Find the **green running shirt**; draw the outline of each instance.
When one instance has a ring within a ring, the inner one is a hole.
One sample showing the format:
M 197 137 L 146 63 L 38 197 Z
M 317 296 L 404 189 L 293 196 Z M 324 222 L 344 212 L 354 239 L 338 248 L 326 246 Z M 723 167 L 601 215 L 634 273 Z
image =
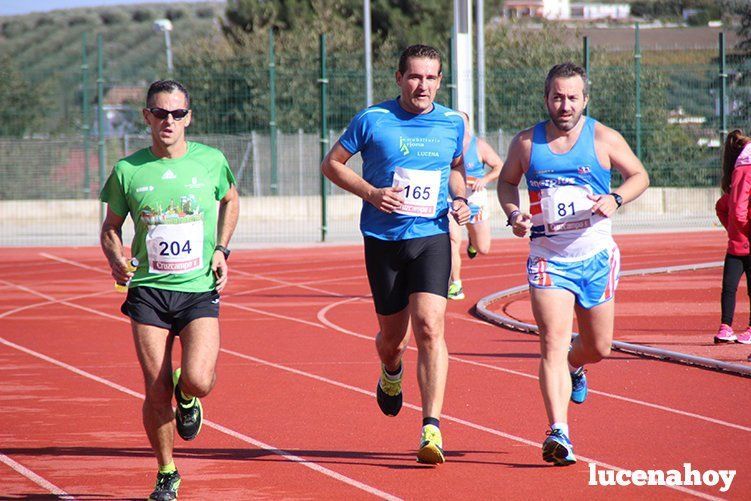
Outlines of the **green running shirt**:
M 130 214 L 135 226 L 135 233 L 131 247 L 132 256 L 138 260 L 139 266 L 130 282 L 130 287 L 144 286 L 184 292 L 206 292 L 215 289 L 215 277 L 211 270 L 211 261 L 214 251 L 217 230 L 218 202 L 236 182 L 228 163 L 221 151 L 195 142 L 189 142 L 186 154 L 177 159 L 157 158 L 148 147 L 118 161 L 100 193 L 101 201 L 107 203 L 113 212 L 123 217 Z

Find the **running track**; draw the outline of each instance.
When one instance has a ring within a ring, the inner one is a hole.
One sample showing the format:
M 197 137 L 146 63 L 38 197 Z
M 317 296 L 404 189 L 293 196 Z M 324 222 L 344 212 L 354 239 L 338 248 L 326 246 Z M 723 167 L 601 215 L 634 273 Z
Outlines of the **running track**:
M 517 240 L 495 240 L 492 256 L 464 263 L 466 301 L 449 303 L 447 338 L 452 359 L 442 426 L 448 463 L 433 468 L 414 461 L 420 426 L 419 399 L 414 373 L 416 352 L 406 354 L 405 406 L 397 418 L 381 416 L 373 397 L 379 366 L 372 341 L 375 323 L 359 246 L 237 251 L 232 255 L 230 284 L 222 301 L 222 342 L 218 385 L 204 403 L 207 421 L 199 438 L 188 444 L 177 439 L 176 462 L 183 477 L 180 499 L 499 499 L 714 498 L 747 499 L 751 488 L 751 459 L 747 453 L 751 430 L 751 381 L 745 378 L 615 353 L 610 359 L 588 369 L 592 392 L 586 404 L 570 409 L 570 422 L 579 464 L 565 468 L 550 467 L 539 459 L 546 421 L 537 382 L 538 339 L 486 324 L 470 315 L 476 300 L 495 291 L 524 283 L 525 242 Z M 0 499 L 144 499 L 154 483 L 155 462 L 140 424 L 141 377 L 126 320 L 117 309 L 123 297 L 114 291 L 100 251 L 90 248 L 0 249 L 0 463 Z M 619 236 L 625 270 L 722 260 L 725 250 L 721 232 L 702 233 Z M 699 470 L 737 469 L 731 491 L 721 494 L 718 487 L 605 487 L 588 485 L 590 461 L 602 468 L 682 470 L 684 462 Z M 624 294 L 623 308 L 630 314 L 648 316 L 654 306 L 650 329 L 671 328 L 691 314 L 693 328 L 714 328 L 719 307 L 691 308 L 694 293 L 704 297 L 706 288 L 719 291 L 720 270 L 708 282 L 673 291 L 689 312 L 661 306 L 661 298 L 650 297 L 638 308 L 639 294 Z M 743 315 L 748 303 L 739 302 L 739 315 Z M 682 279 L 665 274 L 654 280 Z

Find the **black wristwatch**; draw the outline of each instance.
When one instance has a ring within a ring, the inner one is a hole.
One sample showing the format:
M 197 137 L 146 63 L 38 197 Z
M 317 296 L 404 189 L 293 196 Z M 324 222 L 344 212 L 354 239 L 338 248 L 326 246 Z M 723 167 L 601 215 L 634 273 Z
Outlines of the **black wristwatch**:
M 229 257 L 231 252 L 229 249 L 221 245 L 216 245 L 214 251 L 219 251 L 223 253 L 225 257 L 225 260 L 228 260 Z
M 467 198 L 459 196 L 452 198 L 452 202 L 459 200 L 463 201 L 466 205 L 469 205 L 468 200 Z
M 611 192 L 610 195 L 614 198 L 617 205 L 617 208 L 620 208 L 622 206 L 623 202 L 623 198 L 618 194 L 614 192 Z

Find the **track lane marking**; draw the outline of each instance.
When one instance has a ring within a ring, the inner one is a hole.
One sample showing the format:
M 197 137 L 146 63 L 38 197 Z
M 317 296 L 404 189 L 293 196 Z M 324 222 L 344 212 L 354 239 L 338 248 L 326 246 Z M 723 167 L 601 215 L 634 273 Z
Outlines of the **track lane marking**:
M 57 486 L 26 467 L 0 452 L 0 462 L 5 464 L 22 476 L 28 479 L 40 487 L 55 495 L 60 499 L 65 500 L 75 500 L 76 498 Z
M 747 432 L 751 432 L 751 427 L 725 421 L 696 413 L 658 404 L 598 390 L 590 389 L 590 393 L 609 398 L 662 411 L 696 419 Z M 352 297 L 333 303 L 319 310 L 317 317 L 322 324 L 341 333 L 373 342 L 374 337 L 348 330 L 330 321 L 326 317 L 327 312 L 340 305 L 366 298 L 362 297 Z M 498 366 L 475 361 L 455 356 L 449 354 L 449 359 L 458 362 L 539 381 L 539 376 Z M 321 326 L 305 320 L 280 314 L 265 311 L 258 309 L 232 304 L 233 307 L 261 314 L 317 327 Z M 345 297 L 345 295 L 310 286 L 304 286 L 305 289 L 330 295 L 334 297 Z M 481 323 L 491 326 L 486 322 L 471 318 L 463 319 L 475 323 Z M 78 263 L 66 260 L 67 264 L 78 265 Z M 293 286 L 294 282 L 281 281 Z M 408 346 L 409 350 L 417 350 L 412 346 Z M 56 256 L 48 255 L 52 260 Z
M 205 419 L 206 426 L 262 448 L 348 484 L 360 488 L 385 499 L 401 499 L 328 469 L 322 466 L 268 445 L 262 442 L 213 422 Z M 0 336 L 0 343 L 13 348 L 120 391 L 143 400 L 144 395 L 56 359 L 4 339 Z M 248 360 L 353 391 L 375 398 L 375 392 L 326 378 L 320 376 L 224 348 L 219 348 L 222 352 Z M 446 414 L 442 414 L 442 418 L 471 428 L 537 448 L 541 448 L 540 443 Z M 60 304 L 76 307 L 85 311 L 122 322 L 129 323 L 125 318 L 117 317 L 95 309 L 84 307 L 60 300 Z M 718 500 L 723 499 L 681 486 L 666 486 L 665 487 L 708 500 Z M 598 465 L 603 468 L 626 472 L 626 469 L 584 456 L 578 455 L 581 460 Z M 27 287 L 0 280 L 3 283 L 13 285 L 22 290 L 47 298 L 55 299 Z M 360 299 L 361 298 L 349 298 L 333 304 L 319 311 L 328 311 L 331 307 Z M 404 406 L 421 413 L 421 407 L 405 402 Z M 348 331 L 346 333 L 373 340 L 369 336 Z M 342 331 L 337 325 L 330 323 L 335 330 Z

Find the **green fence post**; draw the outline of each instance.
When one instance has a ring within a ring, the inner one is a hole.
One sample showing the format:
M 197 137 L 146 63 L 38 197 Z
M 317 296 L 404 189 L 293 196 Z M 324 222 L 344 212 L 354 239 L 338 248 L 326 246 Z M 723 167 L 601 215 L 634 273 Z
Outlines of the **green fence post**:
M 634 56 L 635 62 L 635 129 L 636 141 L 636 154 L 640 161 L 642 157 L 641 150 L 641 105 L 640 101 L 641 95 L 641 61 L 640 38 L 639 24 L 638 21 L 635 25 L 635 52 Z
M 723 144 L 728 131 L 727 130 L 726 101 L 726 85 L 728 75 L 726 69 L 726 64 L 725 41 L 724 32 L 719 32 L 719 101 L 720 125 L 720 145 Z
M 87 35 L 84 31 L 82 35 L 82 63 L 81 67 L 82 75 L 82 129 L 84 152 L 84 181 L 83 192 L 86 199 L 90 198 L 90 160 L 89 156 L 90 152 L 90 132 L 91 134 L 89 111 L 88 80 L 88 74 L 89 68 L 87 54 Z
M 269 32 L 269 74 L 270 96 L 270 119 L 269 123 L 270 133 L 271 176 L 270 187 L 271 195 L 278 195 L 277 146 L 277 134 L 276 111 L 276 82 L 275 61 L 274 38 L 274 31 L 272 27 Z
M 587 77 L 587 88 L 591 84 L 590 71 L 590 59 L 589 40 L 588 36 L 583 36 L 583 56 L 585 72 Z M 589 110 L 588 105 L 584 111 L 585 115 L 589 116 Z
M 328 83 L 326 67 L 326 35 L 321 33 L 319 42 L 320 50 L 320 77 L 318 80 L 320 86 L 320 161 L 322 162 L 329 149 L 327 114 L 327 87 Z M 321 172 L 320 177 L 321 207 L 321 241 L 325 242 L 327 234 L 327 180 Z
M 97 79 L 98 133 L 98 149 L 100 190 L 104 185 L 106 174 L 106 169 L 105 165 L 106 161 L 105 152 L 104 122 L 103 97 L 104 92 L 103 55 L 103 43 L 102 34 L 97 34 Z M 100 227 L 105 217 L 105 204 L 100 202 Z

